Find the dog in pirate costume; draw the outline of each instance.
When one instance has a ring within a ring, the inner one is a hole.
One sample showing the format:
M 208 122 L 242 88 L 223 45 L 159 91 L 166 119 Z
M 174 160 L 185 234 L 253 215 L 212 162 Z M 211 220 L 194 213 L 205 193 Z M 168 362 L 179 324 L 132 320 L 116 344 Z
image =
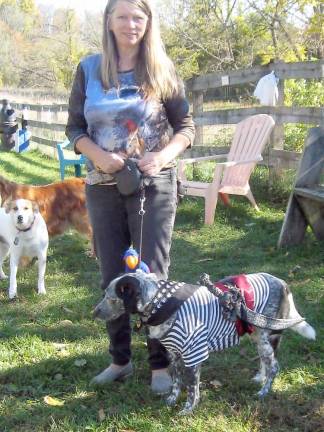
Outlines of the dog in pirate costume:
M 300 316 L 295 307 L 292 295 L 285 282 L 267 273 L 259 273 L 226 278 L 215 284 L 211 283 L 207 275 L 203 275 L 199 285 L 158 280 L 154 275 L 138 271 L 115 278 L 107 287 L 104 299 L 95 307 L 94 316 L 108 321 L 116 319 L 125 312 L 138 314 L 142 323 L 148 327 L 149 337 L 159 339 L 169 352 L 173 368 L 173 387 L 166 401 L 168 405 L 175 405 L 181 391 L 181 375 L 185 378 L 188 395 L 187 400 L 180 414 L 190 414 L 199 402 L 200 367 L 212 351 L 219 351 L 239 344 L 240 338 L 244 332 L 255 332 L 258 352 L 260 359 L 260 370 L 253 380 L 263 384 L 258 394 L 262 399 L 269 391 L 273 381 L 279 370 L 278 362 L 275 356 L 283 330 L 289 328 L 311 340 L 315 340 L 315 330 Z

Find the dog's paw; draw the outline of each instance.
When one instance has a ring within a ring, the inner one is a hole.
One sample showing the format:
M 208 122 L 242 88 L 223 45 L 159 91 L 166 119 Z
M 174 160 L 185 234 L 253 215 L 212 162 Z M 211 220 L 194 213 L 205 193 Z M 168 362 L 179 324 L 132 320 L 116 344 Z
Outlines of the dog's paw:
M 257 395 L 260 400 L 262 400 L 266 397 L 269 392 L 269 390 L 262 388 L 258 393 L 257 391 Z
M 46 294 L 46 291 L 44 283 L 39 283 L 37 289 L 37 291 L 38 295 L 42 295 Z
M 175 405 L 177 401 L 177 397 L 174 395 L 169 395 L 166 399 L 165 401 L 167 406 L 173 406 Z
M 4 280 L 8 279 L 8 276 L 7 275 L 3 273 L 4 274 L 0 274 L 0 280 Z
M 46 293 L 45 287 L 44 289 L 40 289 L 42 290 L 38 289 L 37 293 L 39 294 L 37 295 L 45 295 Z
M 256 383 L 263 384 L 265 381 L 266 377 L 259 372 L 252 378 L 252 381 Z
M 192 414 L 193 412 L 193 408 L 187 408 L 186 405 L 183 409 L 178 412 L 178 415 L 181 416 L 187 416 Z

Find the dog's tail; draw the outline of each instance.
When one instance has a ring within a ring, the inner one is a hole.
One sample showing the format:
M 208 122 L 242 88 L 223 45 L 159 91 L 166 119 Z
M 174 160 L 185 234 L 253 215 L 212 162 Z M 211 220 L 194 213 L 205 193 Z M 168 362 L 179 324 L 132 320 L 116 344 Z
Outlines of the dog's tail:
M 314 328 L 309 324 L 305 321 L 302 322 L 292 327 L 291 328 L 291 329 L 299 334 L 304 337 L 311 340 L 315 340 L 316 338 L 316 332 Z
M 290 328 L 292 330 L 304 337 L 311 340 L 315 340 L 316 338 L 316 332 L 314 328 L 309 324 L 305 321 L 303 321 L 299 323 Z M 288 297 L 289 305 L 289 318 L 302 318 L 300 314 L 298 312 L 295 306 L 292 295 L 289 291 Z

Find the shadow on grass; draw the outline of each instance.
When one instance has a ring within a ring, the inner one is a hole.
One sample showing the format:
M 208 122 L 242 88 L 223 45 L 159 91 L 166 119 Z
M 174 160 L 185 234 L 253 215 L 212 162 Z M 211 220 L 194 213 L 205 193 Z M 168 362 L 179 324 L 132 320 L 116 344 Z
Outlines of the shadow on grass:
M 99 284 L 100 280 L 97 260 L 85 254 L 87 240 L 75 233 L 68 233 L 63 236 L 50 240 L 50 244 L 45 279 L 47 293 L 44 297 L 37 295 L 36 290 L 38 269 L 36 263 L 26 269 L 19 269 L 17 278 L 18 286 L 18 299 L 10 302 L 7 295 L 8 280 L 0 281 L 1 292 L 0 296 L 1 306 L 0 318 L 3 322 L 0 334 L 2 340 L 27 334 L 40 336 L 43 340 L 71 340 L 82 339 L 93 334 L 93 330 L 82 324 L 82 320 L 92 320 L 92 309 L 102 296 L 102 292 Z M 73 325 L 67 326 L 59 323 L 65 320 L 72 321 Z M 7 263 L 5 271 L 9 272 Z
M 21 183 L 33 185 L 45 185 L 54 182 L 60 181 L 59 162 L 50 158 L 40 154 L 36 151 L 31 151 L 31 152 L 19 154 L 13 153 L 6 154 L 6 158 L 0 156 L 0 174 L 9 179 Z M 74 176 L 74 169 L 69 167 L 66 171 L 66 177 L 70 176 Z
M 23 174 L 25 179 L 24 183 L 36 185 L 47 184 L 49 183 L 47 169 L 51 169 L 45 165 L 41 167 L 44 169 L 44 174 L 40 175 L 40 174 L 30 173 L 26 170 Z M 11 174 L 16 172 L 21 177 L 22 173 L 20 172 L 20 168 L 14 165 L 14 162 L 10 162 L 2 160 L 0 166 L 0 175 L 6 177 L 8 171 L 11 175 L 10 178 L 14 181 L 16 181 Z M 29 159 L 27 159 L 26 163 L 30 164 L 33 163 L 37 163 Z M 58 181 L 59 179 L 59 173 L 58 175 Z
M 55 164 L 59 165 L 58 161 L 56 161 L 53 159 L 47 156 L 41 154 L 36 151 L 34 151 L 29 153 L 23 153 L 19 154 L 19 161 L 22 163 L 28 164 L 32 171 L 34 169 L 32 168 L 51 169 L 52 169 Z
M 174 430 L 175 415 L 180 407 L 169 410 L 160 398 L 152 396 L 148 386 L 149 371 L 146 365 L 140 362 L 144 355 L 144 350 L 136 346 L 137 358 L 134 362 L 136 367 L 134 375 L 124 383 L 115 383 L 99 389 L 89 385 L 90 378 L 107 364 L 105 356 L 82 354 L 82 358 L 87 363 L 82 367 L 76 367 L 75 362 L 81 356 L 71 356 L 67 358 L 53 358 L 40 361 L 36 364 L 22 365 L 0 375 L 1 392 L 4 398 L 3 416 L 0 425 L 1 431 L 48 431 L 52 425 L 66 424 L 66 429 L 56 429 L 80 431 L 91 425 L 94 430 L 109 430 L 116 421 L 116 431 L 119 425 L 129 426 L 137 420 L 143 426 L 135 429 L 143 431 L 154 430 L 154 422 L 165 430 Z M 323 382 L 302 385 L 286 390 L 274 390 L 264 401 L 260 401 L 254 396 L 259 387 L 250 381 L 256 366 L 247 358 L 242 358 L 236 348 L 211 357 L 204 365 L 202 377 L 202 400 L 194 415 L 202 421 L 222 413 L 223 417 L 240 417 L 243 426 L 247 412 L 254 425 L 265 431 L 278 431 L 301 430 L 310 432 L 319 431 L 322 420 L 322 397 L 324 386 Z M 44 397 L 49 395 L 65 402 L 59 407 L 45 405 Z M 221 379 L 223 386 L 215 389 L 211 383 L 213 379 Z M 296 369 L 304 367 L 304 358 L 299 358 L 295 365 Z M 107 418 L 99 420 L 98 415 L 100 408 Z M 179 427 L 185 421 L 178 417 L 176 421 Z M 145 422 L 151 424 L 153 428 L 145 427 Z
M 316 241 L 311 232 L 307 232 L 303 244 L 287 248 L 276 248 L 282 222 L 276 217 L 270 218 L 268 214 L 250 212 L 247 206 L 236 205 L 230 208 L 221 207 L 212 226 L 207 226 L 203 224 L 199 214 L 202 210 L 201 205 L 184 202 L 179 209 L 177 217 L 177 224 L 175 228 L 171 253 L 171 274 L 178 279 L 194 282 L 202 272 L 207 272 L 216 280 L 228 275 L 241 273 L 268 272 L 288 280 L 303 277 L 320 278 L 324 276 L 323 269 L 324 243 Z M 191 214 L 188 210 L 187 205 L 195 209 Z
M 1 374 L 0 379 L 1 393 L 7 400 L 4 404 L 4 415 L 0 421 L 0 428 L 1 432 L 16 430 L 20 427 L 27 430 L 49 430 L 49 424 L 65 419 L 75 426 L 75 430 L 82 430 L 90 423 L 100 423 L 98 419 L 98 410 L 104 406 L 106 417 L 128 416 L 132 412 L 140 412 L 144 405 L 148 407 L 148 412 L 153 406 L 157 412 L 161 404 L 158 398 L 153 402 L 145 377 L 149 372 L 140 366 L 138 366 L 134 375 L 127 382 L 108 385 L 101 389 L 91 386 L 89 383 L 94 374 L 107 365 L 106 355 L 101 357 L 82 353 L 82 359 L 87 363 L 82 367 L 76 367 L 75 361 L 80 360 L 80 356 L 72 356 L 62 359 L 52 358 L 33 365 L 24 365 L 10 370 L 5 374 Z M 48 395 L 64 401 L 64 405 L 59 407 L 46 405 L 43 398 Z

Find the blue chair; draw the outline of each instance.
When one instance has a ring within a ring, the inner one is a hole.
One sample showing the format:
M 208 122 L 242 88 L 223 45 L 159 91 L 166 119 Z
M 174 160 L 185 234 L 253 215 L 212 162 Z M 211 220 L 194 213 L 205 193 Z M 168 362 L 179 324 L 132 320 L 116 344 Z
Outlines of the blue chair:
M 64 149 L 67 147 L 71 146 L 69 140 L 65 140 L 64 142 L 56 144 L 57 148 L 60 166 L 60 172 L 61 180 L 64 180 L 65 174 L 65 167 L 70 166 L 74 166 L 75 172 L 75 176 L 77 177 L 81 177 L 81 165 L 85 164 L 86 163 L 86 159 L 83 155 L 77 156 L 76 157 L 72 159 L 68 158 L 65 157 L 64 153 Z

